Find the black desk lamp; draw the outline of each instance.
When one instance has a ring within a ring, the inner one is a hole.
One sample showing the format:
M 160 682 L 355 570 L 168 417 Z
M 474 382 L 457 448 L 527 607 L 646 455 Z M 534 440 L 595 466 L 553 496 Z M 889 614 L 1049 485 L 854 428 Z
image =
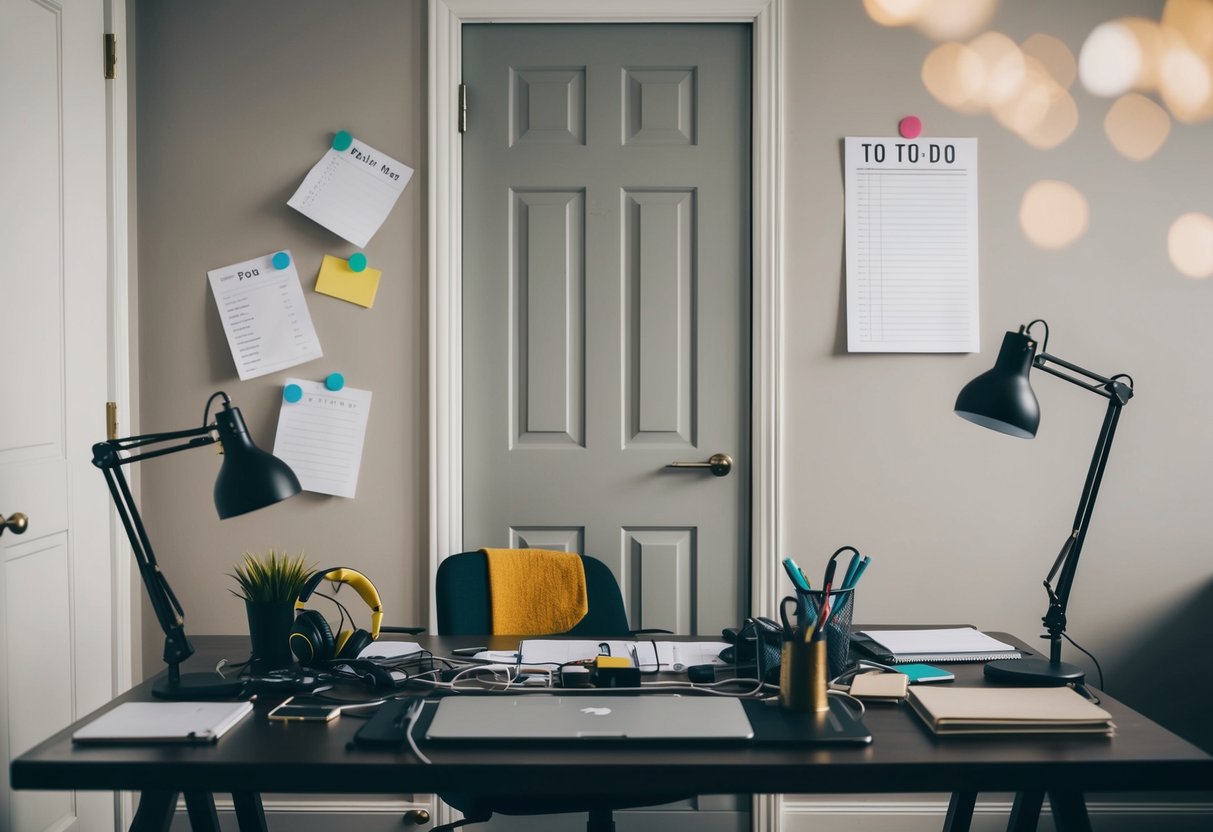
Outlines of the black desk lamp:
M 218 442 L 222 444 L 223 459 L 214 488 L 214 501 L 220 520 L 234 517 L 278 502 L 301 492 L 301 485 L 292 470 L 276 457 L 255 447 L 238 408 L 233 407 L 226 393 L 216 392 L 207 400 L 202 427 L 114 439 L 93 445 L 93 464 L 101 469 L 128 537 L 151 604 L 166 637 L 163 659 L 168 665 L 168 677 L 153 688 L 154 695 L 166 699 L 225 698 L 240 695 L 244 682 L 227 680 L 213 673 L 180 674 L 179 665 L 195 652 L 184 630 L 184 611 L 158 564 L 121 466 Z M 223 408 L 208 425 L 212 402 L 221 397 Z M 131 450 L 168 442 L 177 444 L 127 454 Z
M 955 412 L 963 418 L 987 428 L 1022 438 L 1034 438 L 1040 419 L 1039 405 L 1029 382 L 1029 371 L 1034 367 L 1107 398 L 1108 404 L 1072 529 L 1044 582 L 1050 603 L 1043 620 L 1050 643 L 1049 659 L 995 660 L 984 665 L 987 679 L 1024 685 L 1057 686 L 1084 680 L 1083 669 L 1061 661 L 1061 642 L 1066 626 L 1065 612 L 1080 555 L 1121 410 L 1133 395 L 1133 379 L 1124 373 L 1105 378 L 1047 353 L 1048 324 L 1036 319 L 1016 332 L 1006 332 L 995 366 L 964 386 L 956 401 Z M 1045 330 L 1040 354 L 1029 330 L 1039 322 Z M 1060 570 L 1056 589 L 1050 583 Z

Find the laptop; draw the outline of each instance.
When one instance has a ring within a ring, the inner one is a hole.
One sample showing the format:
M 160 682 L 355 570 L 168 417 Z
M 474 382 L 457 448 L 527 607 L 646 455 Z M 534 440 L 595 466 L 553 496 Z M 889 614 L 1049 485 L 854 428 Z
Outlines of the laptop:
M 739 700 L 733 698 L 660 695 L 628 696 L 560 695 L 532 694 L 507 696 L 458 696 L 442 698 L 425 734 L 426 740 L 535 740 L 546 741 L 635 740 L 698 741 L 747 740 L 753 738 L 753 729 Z

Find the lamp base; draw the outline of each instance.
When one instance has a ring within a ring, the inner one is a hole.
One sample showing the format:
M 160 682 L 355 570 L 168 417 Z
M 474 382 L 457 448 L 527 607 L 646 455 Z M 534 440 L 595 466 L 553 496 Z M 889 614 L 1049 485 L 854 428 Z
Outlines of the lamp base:
M 984 665 L 985 678 L 994 682 L 1024 686 L 1059 686 L 1083 682 L 1086 673 L 1078 666 L 1063 662 L 1053 662 L 1039 657 L 990 661 Z
M 197 700 L 234 699 L 243 695 L 247 686 L 247 679 L 226 679 L 215 673 L 200 672 L 181 674 L 178 680 L 167 678 L 157 681 L 152 690 L 152 695 L 160 699 L 175 700 Z

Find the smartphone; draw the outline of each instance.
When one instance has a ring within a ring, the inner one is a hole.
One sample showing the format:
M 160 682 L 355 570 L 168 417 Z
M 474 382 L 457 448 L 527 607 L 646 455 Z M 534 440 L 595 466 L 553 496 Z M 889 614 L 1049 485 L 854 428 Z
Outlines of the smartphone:
M 318 721 L 325 722 L 333 720 L 339 715 L 341 710 L 340 705 L 315 702 L 297 701 L 292 697 L 287 699 L 270 711 L 268 718 L 272 720 L 299 721 Z

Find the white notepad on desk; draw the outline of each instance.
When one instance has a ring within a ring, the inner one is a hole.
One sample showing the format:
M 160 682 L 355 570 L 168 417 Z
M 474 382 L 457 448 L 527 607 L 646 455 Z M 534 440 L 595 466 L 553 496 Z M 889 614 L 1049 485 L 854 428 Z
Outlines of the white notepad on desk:
M 938 662 L 970 662 L 1020 658 L 1021 654 L 1014 646 L 1000 641 L 972 627 L 949 628 L 861 631 L 860 635 L 887 651 L 877 659 L 895 663 Z
M 253 711 L 252 702 L 128 702 L 117 706 L 73 733 L 72 740 L 78 743 L 154 742 L 206 743 L 215 741 Z

